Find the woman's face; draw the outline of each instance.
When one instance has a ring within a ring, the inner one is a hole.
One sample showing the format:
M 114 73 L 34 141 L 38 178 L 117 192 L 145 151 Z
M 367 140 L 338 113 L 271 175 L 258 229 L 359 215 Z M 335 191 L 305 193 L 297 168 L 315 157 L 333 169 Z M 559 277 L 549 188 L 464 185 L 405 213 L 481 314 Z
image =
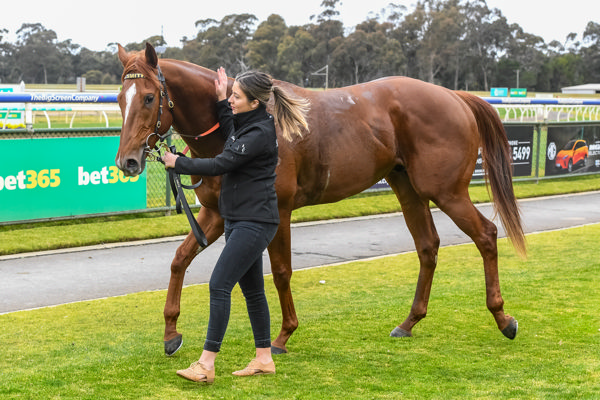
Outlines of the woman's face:
M 231 106 L 233 114 L 248 112 L 257 108 L 259 103 L 257 99 L 249 101 L 245 93 L 241 89 L 237 81 L 233 83 L 232 93 L 228 100 Z

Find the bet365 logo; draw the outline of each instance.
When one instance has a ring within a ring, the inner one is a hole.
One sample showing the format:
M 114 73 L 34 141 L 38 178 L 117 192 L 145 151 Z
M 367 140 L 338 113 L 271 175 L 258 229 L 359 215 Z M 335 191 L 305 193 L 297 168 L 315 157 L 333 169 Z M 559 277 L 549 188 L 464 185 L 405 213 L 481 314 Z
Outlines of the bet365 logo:
M 20 171 L 15 175 L 0 176 L 0 190 L 6 190 L 10 191 L 14 190 L 33 189 L 37 187 L 42 188 L 52 188 L 57 187 L 61 184 L 60 175 L 60 169 L 43 169 L 38 171 L 32 170 Z
M 78 185 L 83 186 L 89 185 L 112 184 L 119 182 L 125 183 L 128 182 L 135 182 L 139 179 L 139 175 L 134 177 L 128 177 L 124 175 L 122 171 L 115 166 L 105 167 L 98 171 L 99 170 L 86 171 L 83 166 L 78 166 Z

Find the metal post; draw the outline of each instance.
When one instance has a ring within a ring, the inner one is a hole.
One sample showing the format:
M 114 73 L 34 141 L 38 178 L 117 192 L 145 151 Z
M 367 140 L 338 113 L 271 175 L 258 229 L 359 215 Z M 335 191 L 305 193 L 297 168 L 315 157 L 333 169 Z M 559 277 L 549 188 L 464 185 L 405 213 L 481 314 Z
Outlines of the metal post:
M 329 89 L 328 88 L 328 65 L 327 65 L 322 68 L 318 70 L 313 73 L 310 74 L 313 75 L 318 75 L 325 76 L 325 90 Z M 323 72 L 324 71 L 326 72 Z
M 536 184 L 539 183 L 539 175 L 540 163 L 542 159 L 545 161 L 546 157 L 544 152 L 544 156 L 540 153 L 541 145 L 541 130 L 542 124 L 537 123 L 539 124 L 536 124 L 537 138 L 536 149 L 537 158 L 535 168 L 535 172 Z
M 33 117 L 32 104 L 30 103 L 25 103 L 25 121 L 26 129 L 31 132 L 33 129 Z

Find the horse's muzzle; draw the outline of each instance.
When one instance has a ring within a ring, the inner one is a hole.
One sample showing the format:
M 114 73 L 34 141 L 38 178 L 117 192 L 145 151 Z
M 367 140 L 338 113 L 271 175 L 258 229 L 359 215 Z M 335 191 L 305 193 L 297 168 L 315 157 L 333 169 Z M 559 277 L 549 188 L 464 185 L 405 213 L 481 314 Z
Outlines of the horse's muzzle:
M 115 161 L 117 167 L 123 172 L 125 176 L 135 176 L 140 175 L 143 171 L 145 164 L 143 161 L 141 162 L 134 158 L 128 158 L 124 159 L 117 157 Z

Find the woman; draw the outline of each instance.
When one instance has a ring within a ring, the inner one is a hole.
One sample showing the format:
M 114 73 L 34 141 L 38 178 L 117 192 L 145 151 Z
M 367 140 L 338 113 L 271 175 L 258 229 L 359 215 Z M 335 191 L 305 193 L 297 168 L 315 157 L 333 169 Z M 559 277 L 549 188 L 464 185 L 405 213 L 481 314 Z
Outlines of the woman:
M 162 158 L 167 168 L 174 168 L 177 173 L 210 176 L 223 175 L 219 200 L 219 210 L 224 221 L 226 243 L 210 279 L 210 313 L 206 339 L 200 359 L 185 370 L 176 371 L 178 375 L 191 381 L 213 383 L 215 374 L 214 364 L 228 324 L 232 289 L 238 281 L 245 298 L 255 341 L 256 356 L 245 369 L 232 373 L 238 376 L 246 376 L 275 373 L 275 366 L 271 355 L 270 322 L 269 310 L 264 290 L 262 254 L 276 233 L 279 222 L 276 192 L 274 186 L 276 176 L 275 171 L 278 161 L 278 147 L 275 126 L 275 121 L 280 126 L 284 137 L 289 140 L 303 128 L 308 129 L 305 117 L 308 107 L 307 102 L 290 98 L 281 88 L 274 87 L 271 78 L 266 74 L 254 71 L 243 73 L 237 76 L 233 86 L 231 95 L 227 101 L 227 78 L 224 68 L 219 68 L 215 84 L 220 131 L 226 141 L 222 153 L 214 158 L 192 159 L 168 153 Z M 266 107 L 272 93 L 274 98 L 274 117 L 267 112 Z

